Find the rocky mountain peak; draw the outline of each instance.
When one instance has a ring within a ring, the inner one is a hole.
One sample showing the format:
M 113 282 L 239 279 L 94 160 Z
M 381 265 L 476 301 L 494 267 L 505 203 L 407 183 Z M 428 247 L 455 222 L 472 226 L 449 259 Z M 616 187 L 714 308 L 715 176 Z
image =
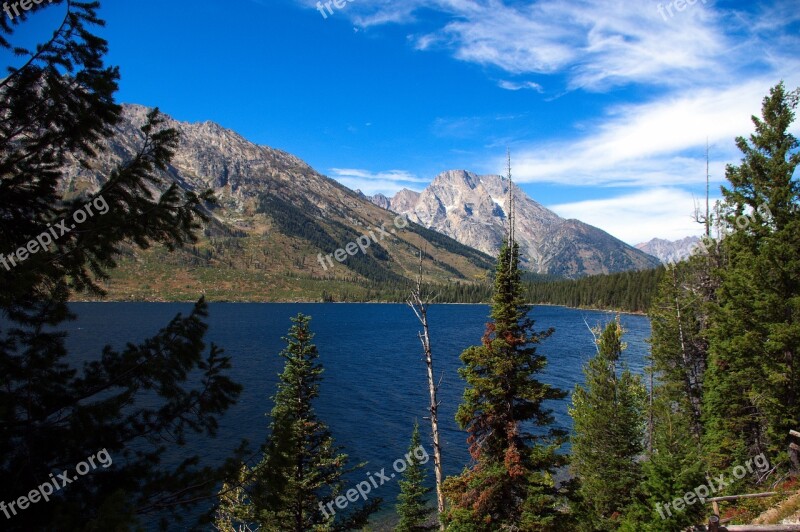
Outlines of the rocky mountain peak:
M 527 196 L 515 183 L 513 189 L 516 213 L 516 235 L 521 248 L 523 265 L 534 272 L 576 277 L 585 275 L 655 267 L 658 261 L 596 228 L 575 220 L 565 220 Z M 506 234 L 508 219 L 508 179 L 498 175 L 480 175 L 464 170 L 449 170 L 436 176 L 428 187 L 420 194 L 402 191 L 389 201 L 389 209 L 407 216 L 417 223 L 445 234 L 464 244 L 493 255 L 497 254 Z
M 228 220 L 242 226 L 256 225 L 252 218 L 265 195 L 281 205 L 290 205 L 299 212 L 326 220 L 333 219 L 346 226 L 357 225 L 369 208 L 376 209 L 366 198 L 317 173 L 301 160 L 288 153 L 249 142 L 237 133 L 212 122 L 184 123 L 165 117 L 165 126 L 178 130 L 181 135 L 170 171 L 183 186 L 195 190 L 213 189 Z M 370 201 L 399 214 L 405 214 L 412 221 L 450 237 L 463 244 L 492 255 L 497 255 L 507 230 L 508 196 L 508 180 L 498 175 L 479 175 L 469 171 L 456 169 L 440 173 L 426 189 L 419 193 L 403 189 L 392 198 L 378 195 Z M 623 243 L 598 229 L 578 221 L 566 221 L 527 196 L 518 186 L 514 185 L 516 212 L 516 235 L 522 251 L 523 265 L 532 271 L 570 277 L 652 267 L 659 263 L 656 259 Z M 141 138 L 140 128 L 150 109 L 136 105 L 125 105 L 114 148 L 108 152 L 108 163 L 136 150 Z M 95 172 L 84 173 L 76 166 L 70 180 L 81 178 L 96 180 Z
M 391 202 L 389 198 L 382 194 L 378 193 L 370 198 L 369 199 L 375 204 L 382 208 L 389 210 L 391 206 Z

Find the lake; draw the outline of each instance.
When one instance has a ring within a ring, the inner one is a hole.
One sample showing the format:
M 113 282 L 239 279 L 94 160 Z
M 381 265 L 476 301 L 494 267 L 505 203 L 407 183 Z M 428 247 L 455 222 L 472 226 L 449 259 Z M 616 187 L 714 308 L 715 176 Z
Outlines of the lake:
M 428 402 L 426 371 L 418 336 L 420 325 L 409 307 L 398 304 L 267 304 L 211 303 L 207 340 L 223 347 L 232 360 L 231 377 L 245 387 L 238 403 L 227 412 L 220 424 L 219 437 L 195 451 L 208 458 L 222 460 L 243 437 L 255 448 L 264 440 L 278 373 L 283 369 L 279 354 L 292 317 L 301 312 L 313 317 L 311 325 L 325 370 L 316 409 L 320 418 L 328 424 L 338 444 L 351 456 L 351 463 L 368 462 L 367 468 L 352 475 L 352 483 L 365 480 L 367 472 L 393 471 L 392 464 L 407 452 L 414 419 L 419 421 L 425 448 L 430 452 L 430 425 L 426 419 Z M 456 372 L 461 365 L 459 354 L 467 347 L 479 343 L 488 319 L 488 305 L 434 305 L 428 310 L 435 372 L 441 379 L 439 416 L 444 470 L 447 475 L 458 473 L 469 461 L 464 434 L 453 421 L 465 385 Z M 130 303 L 76 303 L 70 306 L 80 317 L 67 325 L 69 350 L 81 359 L 93 358 L 107 343 L 118 349 L 154 334 L 179 312 L 188 313 L 190 304 Z M 543 342 L 539 350 L 550 362 L 541 379 L 570 392 L 582 378 L 581 366 L 596 352 L 586 323 L 592 326 L 614 319 L 612 313 L 538 305 L 531 313 L 539 330 L 554 327 L 555 334 Z M 628 349 L 622 357 L 634 371 L 643 370 L 650 332 L 649 320 L 645 316 L 621 315 Z M 395 478 L 371 493 L 384 499 L 383 513 L 376 518 L 376 529 L 385 529 L 385 521 L 391 518 L 398 488 Z M 558 426 L 570 430 L 571 424 L 567 409 L 569 399 L 551 404 Z M 433 482 L 432 459 L 428 481 Z

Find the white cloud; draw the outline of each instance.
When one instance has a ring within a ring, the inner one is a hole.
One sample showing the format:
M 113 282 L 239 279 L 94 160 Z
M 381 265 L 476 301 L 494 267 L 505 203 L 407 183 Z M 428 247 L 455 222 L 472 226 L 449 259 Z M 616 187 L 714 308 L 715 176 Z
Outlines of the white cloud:
M 520 82 L 509 81 L 505 80 L 501 80 L 498 84 L 498 86 L 504 89 L 508 90 L 517 91 L 523 89 L 527 89 L 534 90 L 540 93 L 543 92 L 543 87 L 539 84 L 535 82 L 530 81 Z
M 380 193 L 390 197 L 403 188 L 407 188 L 419 191 L 430 181 L 418 177 L 404 170 L 394 170 L 375 172 L 362 169 L 332 168 L 330 177 L 353 190 L 360 190 L 367 195 L 372 195 Z
M 645 104 L 620 106 L 609 111 L 603 119 L 588 129 L 591 133 L 572 139 L 532 145 L 518 149 L 514 155 L 515 176 L 522 182 L 550 182 L 554 183 L 607 186 L 670 186 L 701 183 L 706 179 L 704 153 L 706 138 L 711 145 L 711 175 L 714 182 L 724 181 L 725 164 L 738 163 L 742 155 L 734 144 L 737 136 L 748 136 L 753 130 L 751 115 L 760 115 L 762 101 L 775 81 L 770 78 L 753 80 L 723 89 L 701 89 Z M 787 80 L 787 88 L 800 84 L 800 73 Z M 497 157 L 486 169 L 498 167 L 502 162 L 502 157 Z M 796 122 L 792 130 L 800 133 L 800 123 Z
M 606 199 L 590 200 L 548 206 L 562 217 L 577 219 L 600 228 L 612 235 L 632 245 L 649 240 L 655 237 L 673 240 L 702 233 L 702 226 L 693 221 L 694 207 L 704 201 L 704 198 L 695 198 L 686 191 L 670 188 L 656 188 L 648 190 Z
M 498 0 L 374 0 L 349 4 L 347 14 L 359 27 L 367 28 L 390 24 L 404 24 L 413 27 L 409 41 L 419 50 L 443 49 L 459 60 L 496 67 L 511 74 L 564 75 L 567 89 L 603 90 L 633 84 L 678 88 L 713 84 L 720 79 L 734 79 L 749 69 L 773 70 L 791 56 L 799 40 L 790 26 L 799 19 L 795 0 L 774 0 L 767 6 L 748 6 L 749 11 L 721 7 L 711 0 L 700 0 L 680 11 L 673 9 L 671 16 L 659 9 L 659 2 L 633 2 L 625 0 L 537 0 L 522 2 Z M 441 14 L 439 28 L 431 29 L 437 18 L 426 16 L 432 12 Z M 296 0 L 312 9 L 316 0 Z M 417 18 L 418 13 L 426 13 L 424 28 Z
M 426 9 L 446 14 L 449 21 L 436 30 L 418 33 L 409 37 L 418 50 L 439 49 L 449 50 L 457 59 L 484 65 L 492 65 L 512 74 L 535 73 L 542 74 L 567 73 L 570 88 L 601 89 L 631 83 L 649 83 L 659 85 L 681 85 L 688 74 L 715 75 L 726 69 L 718 60 L 720 55 L 728 53 L 734 42 L 724 30 L 731 23 L 710 5 L 697 4 L 667 20 L 659 13 L 656 3 L 618 0 L 539 0 L 524 4 L 508 4 L 500 0 L 380 0 L 369 3 L 353 4 L 350 14 L 354 22 L 363 28 L 392 23 L 414 24 L 415 13 Z M 312 0 L 306 0 L 309 6 L 316 3 Z
M 515 176 L 522 182 L 550 182 L 566 184 L 666 186 L 697 183 L 705 180 L 704 146 L 707 138 L 711 145 L 712 177 L 717 181 L 724 179 L 724 164 L 737 162 L 741 156 L 734 144 L 735 137 L 748 134 L 754 129 L 749 116 L 760 113 L 761 102 L 775 80 L 762 79 L 718 90 L 707 89 L 678 94 L 670 98 L 644 104 L 620 106 L 609 111 L 602 120 L 588 128 L 591 133 L 574 139 L 539 144 L 520 149 L 514 155 Z M 493 167 L 501 163 L 499 158 L 492 162 Z

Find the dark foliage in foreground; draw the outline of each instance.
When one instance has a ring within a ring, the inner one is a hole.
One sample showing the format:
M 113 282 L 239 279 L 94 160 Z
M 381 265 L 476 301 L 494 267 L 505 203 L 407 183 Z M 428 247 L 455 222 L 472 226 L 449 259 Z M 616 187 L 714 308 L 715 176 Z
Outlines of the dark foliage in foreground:
M 15 264 L 0 268 L 0 309 L 4 319 L 0 333 L 0 484 L 0 501 L 15 501 L 65 470 L 73 478 L 76 465 L 105 448 L 113 463 L 90 472 L 32 507 L 20 510 L 3 524 L 4 530 L 108 530 L 132 527 L 147 515 L 177 518 L 213 492 L 224 471 L 203 463 L 200 456 L 187 452 L 180 464 L 162 465 L 164 451 L 184 446 L 189 439 L 215 436 L 219 416 L 236 400 L 241 388 L 224 375 L 230 363 L 218 347 L 205 345 L 207 306 L 201 299 L 187 316 L 178 316 L 149 339 L 118 351 L 108 347 L 80 368 L 70 364 L 65 327 L 72 318 L 66 303 L 75 290 L 103 294 L 98 284 L 114 266 L 123 246 L 147 247 L 157 243 L 172 249 L 195 240 L 194 232 L 204 219 L 205 200 L 157 177 L 157 170 L 167 169 L 177 142 L 177 132 L 163 128 L 158 112 L 152 112 L 141 129 L 139 152 L 102 179 L 99 190 L 72 198 L 64 191 L 62 169 L 73 161 L 90 166 L 119 119 L 120 107 L 114 102 L 119 70 L 103 65 L 107 43 L 92 33 L 92 26 L 103 25 L 97 17 L 98 2 L 60 2 L 36 4 L 27 13 L 11 22 L 1 17 L 0 46 L 11 50 L 15 27 L 26 23 L 28 17 L 43 9 L 64 9 L 65 17 L 49 41 L 32 50 L 14 50 L 27 61 L 20 69 L 10 68 L 0 87 L 0 254 L 16 256 Z M 90 202 L 109 207 L 82 222 L 72 216 Z M 47 232 L 55 237 L 36 246 L 28 244 Z

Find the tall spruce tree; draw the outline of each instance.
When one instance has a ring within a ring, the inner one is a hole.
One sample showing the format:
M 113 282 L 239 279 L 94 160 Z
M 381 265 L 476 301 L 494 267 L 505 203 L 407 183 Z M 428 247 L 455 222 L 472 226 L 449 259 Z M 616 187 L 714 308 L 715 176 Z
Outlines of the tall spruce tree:
M 657 387 L 651 408 L 654 424 L 652 451 L 642 464 L 643 482 L 629 494 L 633 501 L 625 512 L 619 530 L 623 532 L 681 532 L 704 520 L 707 506 L 698 502 L 678 510 L 671 506 L 676 499 L 680 499 L 699 486 L 706 485 L 705 463 L 693 433 L 690 418 L 685 411 L 676 410 L 674 401 L 666 394 L 661 396 Z
M 375 498 L 361 506 L 343 513 L 335 506 L 327 507 L 325 503 L 334 501 L 342 492 L 343 476 L 354 469 L 347 467 L 348 456 L 339 451 L 327 426 L 317 418 L 312 402 L 318 397 L 323 367 L 318 362 L 319 354 L 309 327 L 310 317 L 299 314 L 291 320 L 293 324 L 286 338 L 287 346 L 279 355 L 285 359 L 285 367 L 281 375 L 270 416 L 270 436 L 264 447 L 264 458 L 253 468 L 246 468 L 220 493 L 221 503 L 217 518 L 217 526 L 224 531 L 236 526 L 255 526 L 263 529 L 299 532 L 357 529 L 365 525 L 369 516 L 378 509 L 381 499 Z
M 566 432 L 552 427 L 554 420 L 550 410 L 545 408 L 545 401 L 564 399 L 564 392 L 537 379 L 547 364 L 546 357 L 538 353 L 535 346 L 554 331 L 536 332 L 522 295 L 519 265 L 519 247 L 510 237 L 501 250 L 497 261 L 491 318 L 480 345 L 467 348 L 460 357 L 465 365 L 459 372 L 468 384 L 456 417 L 460 426 L 468 431 L 469 448 L 474 464 L 445 482 L 445 492 L 451 504 L 447 514 L 448 530 L 493 531 L 507 529 L 532 530 L 556 530 L 559 525 L 558 495 L 553 476 L 555 470 L 565 464 L 565 458 L 555 453 L 565 440 Z M 528 431 L 531 426 L 535 427 L 535 433 Z
M 105 279 L 122 251 L 158 244 L 173 248 L 195 239 L 194 233 L 206 216 L 203 199 L 177 186 L 165 173 L 177 144 L 177 132 L 165 128 L 157 110 L 151 113 L 141 131 L 139 152 L 107 175 L 97 175 L 99 189 L 75 194 L 65 186 L 66 165 L 78 163 L 87 168 L 108 149 L 105 138 L 113 134 L 122 109 L 114 101 L 119 72 L 103 63 L 108 44 L 93 33 L 102 22 L 97 16 L 99 2 L 54 1 L 35 4 L 12 21 L 0 17 L 0 47 L 16 52 L 21 67 L 10 67 L 0 86 L 0 236 L 4 263 L 0 268 L 0 311 L 7 320 L 0 334 L 0 474 L 9 481 L 0 484 L 0 500 L 12 501 L 104 448 L 113 459 L 113 466 L 83 477 L 79 484 L 57 492 L 41 510 L 19 512 L 3 523 L 6 530 L 111 529 L 137 526 L 145 516 L 167 513 L 171 522 L 182 517 L 191 506 L 212 497 L 222 471 L 204 466 L 200 457 L 187 452 L 182 462 L 169 469 L 160 462 L 166 448 L 183 447 L 191 434 L 215 435 L 218 417 L 234 402 L 241 388 L 225 376 L 229 361 L 218 347 L 205 345 L 207 308 L 202 299 L 187 316 L 178 316 L 151 338 L 118 351 L 108 347 L 80 368 L 69 361 L 65 322 L 74 318 L 66 304 L 77 289 L 103 295 L 99 282 Z M 43 9 L 63 10 L 64 16 L 48 41 L 29 51 L 14 45 L 15 31 Z M 87 218 L 78 231 L 68 227 L 74 212 L 101 197 L 108 207 L 106 214 Z M 34 247 L 29 244 L 51 229 L 58 237 Z M 7 256 L 28 250 L 25 262 L 12 263 Z
M 657 393 L 663 400 L 671 402 L 676 413 L 686 416 L 695 445 L 699 446 L 702 434 L 702 408 L 703 388 L 708 356 L 707 330 L 709 326 L 709 306 L 714 302 L 715 274 L 718 257 L 714 246 L 709 241 L 707 254 L 697 255 L 668 269 L 660 284 L 649 313 L 652 328 L 651 345 L 651 367 L 657 382 Z
M 403 474 L 403 478 L 399 481 L 400 491 L 396 508 L 399 519 L 395 532 L 419 532 L 438 529 L 437 525 L 431 523 L 435 509 L 430 506 L 427 495 L 431 492 L 431 488 L 425 486 L 425 468 L 416 454 L 421 447 L 421 440 L 419 432 L 419 425 L 415 422 L 408 454 L 410 462 Z
M 654 378 L 649 407 L 649 453 L 643 464 L 643 483 L 634 491 L 635 503 L 626 513 L 620 530 L 628 532 L 678 532 L 702 520 L 705 507 L 699 503 L 679 511 L 664 506 L 706 482 L 706 465 L 701 446 L 703 432 L 702 403 L 708 355 L 707 331 L 710 318 L 709 306 L 713 304 L 720 258 L 716 242 L 705 238 L 702 252 L 667 269 L 658 289 L 649 313 L 652 327 L 650 369 Z
M 626 346 L 622 340 L 623 330 L 618 317 L 602 330 L 597 329 L 597 354 L 584 367 L 585 385 L 577 385 L 572 397 L 572 406 L 569 410 L 574 422 L 572 445 L 571 468 L 579 481 L 577 513 L 580 517 L 577 529 L 586 531 L 617 530 L 621 515 L 632 500 L 632 496 L 642 477 L 640 460 L 644 451 L 644 416 L 646 391 L 640 377 L 633 374 L 619 359 Z
M 739 166 L 727 166 L 726 177 L 731 185 L 722 188 L 724 199 L 724 218 L 731 233 L 721 242 L 727 265 L 718 272 L 722 281 L 710 331 L 710 355 L 704 395 L 704 408 L 706 452 L 714 469 L 722 470 L 765 452 L 774 460 L 785 459 L 789 429 L 796 429 L 800 414 L 800 369 L 798 358 L 800 338 L 800 186 L 795 176 L 800 157 L 797 140 L 789 131 L 794 119 L 800 91 L 787 92 L 781 82 L 763 99 L 762 118 L 752 117 L 756 131 L 747 139 L 740 137 L 735 140 L 744 157 Z

